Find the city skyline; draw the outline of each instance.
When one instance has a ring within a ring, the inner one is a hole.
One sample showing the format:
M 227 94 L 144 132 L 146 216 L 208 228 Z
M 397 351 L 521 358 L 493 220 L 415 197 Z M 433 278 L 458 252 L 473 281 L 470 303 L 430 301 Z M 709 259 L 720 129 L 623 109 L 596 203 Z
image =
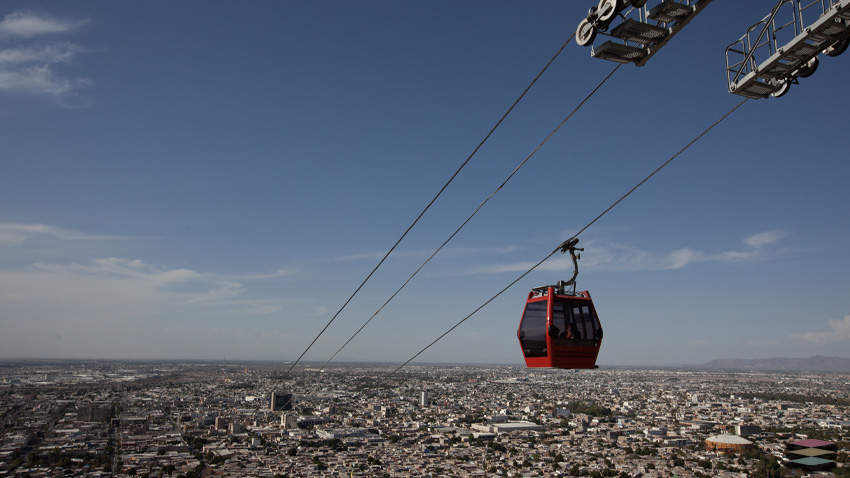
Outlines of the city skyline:
M 147 5 L 14 0 L 0 11 L 0 358 L 296 360 L 571 33 L 594 2 L 486 2 L 418 4 L 325 2 L 236 4 L 188 2 L 155 9 Z M 578 290 L 590 290 L 605 334 L 597 363 L 602 367 L 701 364 L 716 358 L 846 356 L 850 339 L 849 257 L 844 244 L 850 230 L 847 149 L 842 141 L 850 55 L 822 59 L 819 70 L 780 98 L 751 100 L 580 236 Z M 771 2 L 713 3 L 644 66 L 623 65 L 431 263 L 337 356 L 338 361 L 402 363 L 500 291 L 586 224 L 741 100 L 727 92 L 722 51 L 771 10 Z M 572 42 L 305 356 L 309 362 L 325 362 L 615 66 Z M 558 253 L 416 359 L 420 362 L 521 364 L 516 331 L 528 289 L 570 278 L 573 265 Z
M 830 469 L 835 476 L 847 477 L 848 384 L 846 374 L 773 373 L 624 369 L 593 372 L 529 369 L 513 366 L 416 366 L 390 377 L 382 367 L 337 368 L 325 371 L 298 368 L 285 383 L 293 394 L 291 410 L 275 411 L 270 396 L 280 389 L 283 368 L 272 364 L 244 370 L 238 366 L 161 363 L 156 365 L 113 362 L 81 368 L 75 365 L 4 364 L 0 372 L 0 426 L 0 470 L 35 477 L 54 476 L 58 471 L 75 476 L 198 476 L 205 470 L 214 475 L 284 478 L 327 476 L 435 476 L 467 478 L 535 476 L 615 476 L 621 478 L 669 474 L 689 478 L 757 476 L 769 466 L 782 476 L 795 476 L 793 469 Z

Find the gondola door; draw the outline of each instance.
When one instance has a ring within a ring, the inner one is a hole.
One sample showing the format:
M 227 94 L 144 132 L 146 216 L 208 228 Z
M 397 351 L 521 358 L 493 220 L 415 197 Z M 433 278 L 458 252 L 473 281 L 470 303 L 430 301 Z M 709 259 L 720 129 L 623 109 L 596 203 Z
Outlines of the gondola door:
M 570 369 L 589 369 L 596 368 L 596 362 L 602 338 L 602 329 L 588 291 L 578 293 L 574 296 L 554 296 L 551 319 L 552 326 L 548 330 L 551 344 L 549 348 L 552 367 Z
M 530 292 L 518 330 L 518 335 L 527 367 L 553 367 L 549 352 L 551 345 L 548 332 L 551 314 L 551 303 L 549 299 L 552 295 L 552 287 L 535 289 Z

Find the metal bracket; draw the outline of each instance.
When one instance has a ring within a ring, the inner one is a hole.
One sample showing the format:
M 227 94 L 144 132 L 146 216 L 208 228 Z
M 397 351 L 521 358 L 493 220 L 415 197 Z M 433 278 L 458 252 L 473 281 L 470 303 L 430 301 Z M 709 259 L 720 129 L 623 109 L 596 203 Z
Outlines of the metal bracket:
M 580 254 L 577 255 L 575 251 L 584 251 L 584 248 L 577 248 L 576 245 L 579 241 L 578 237 L 573 237 L 564 242 L 559 247 L 562 253 L 569 252 L 573 263 L 574 269 L 572 277 L 567 281 L 558 281 L 558 290 L 565 291 L 567 286 L 572 286 L 572 291 L 575 292 L 576 282 L 575 280 L 578 274 L 578 264 L 577 262 L 580 258 Z

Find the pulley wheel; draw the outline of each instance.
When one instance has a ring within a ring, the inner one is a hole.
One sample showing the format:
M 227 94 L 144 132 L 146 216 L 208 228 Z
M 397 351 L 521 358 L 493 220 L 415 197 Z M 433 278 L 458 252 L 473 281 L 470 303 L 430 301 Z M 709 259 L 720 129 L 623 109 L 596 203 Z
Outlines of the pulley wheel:
M 839 41 L 828 47 L 824 50 L 824 54 L 831 57 L 836 57 L 842 54 L 847 49 L 850 44 L 850 39 L 846 38 Z
M 622 8 L 622 0 L 600 0 L 597 9 L 598 21 L 603 24 L 607 24 L 619 13 Z
M 818 57 L 814 57 L 804 66 L 800 70 L 797 76 L 804 78 L 811 76 L 817 69 L 819 65 L 819 61 Z
M 586 18 L 579 23 L 575 36 L 576 43 L 581 46 L 587 46 L 593 43 L 597 35 L 597 30 L 591 21 Z

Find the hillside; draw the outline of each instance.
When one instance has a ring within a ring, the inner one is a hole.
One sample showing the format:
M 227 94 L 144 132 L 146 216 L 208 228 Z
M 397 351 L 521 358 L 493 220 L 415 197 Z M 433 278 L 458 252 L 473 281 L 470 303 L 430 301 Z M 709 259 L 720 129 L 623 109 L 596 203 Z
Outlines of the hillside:
M 778 358 L 756 359 L 718 359 L 696 366 L 702 369 L 737 370 L 770 371 L 800 371 L 842 373 L 850 373 L 850 359 L 838 357 L 813 356 L 806 358 Z

